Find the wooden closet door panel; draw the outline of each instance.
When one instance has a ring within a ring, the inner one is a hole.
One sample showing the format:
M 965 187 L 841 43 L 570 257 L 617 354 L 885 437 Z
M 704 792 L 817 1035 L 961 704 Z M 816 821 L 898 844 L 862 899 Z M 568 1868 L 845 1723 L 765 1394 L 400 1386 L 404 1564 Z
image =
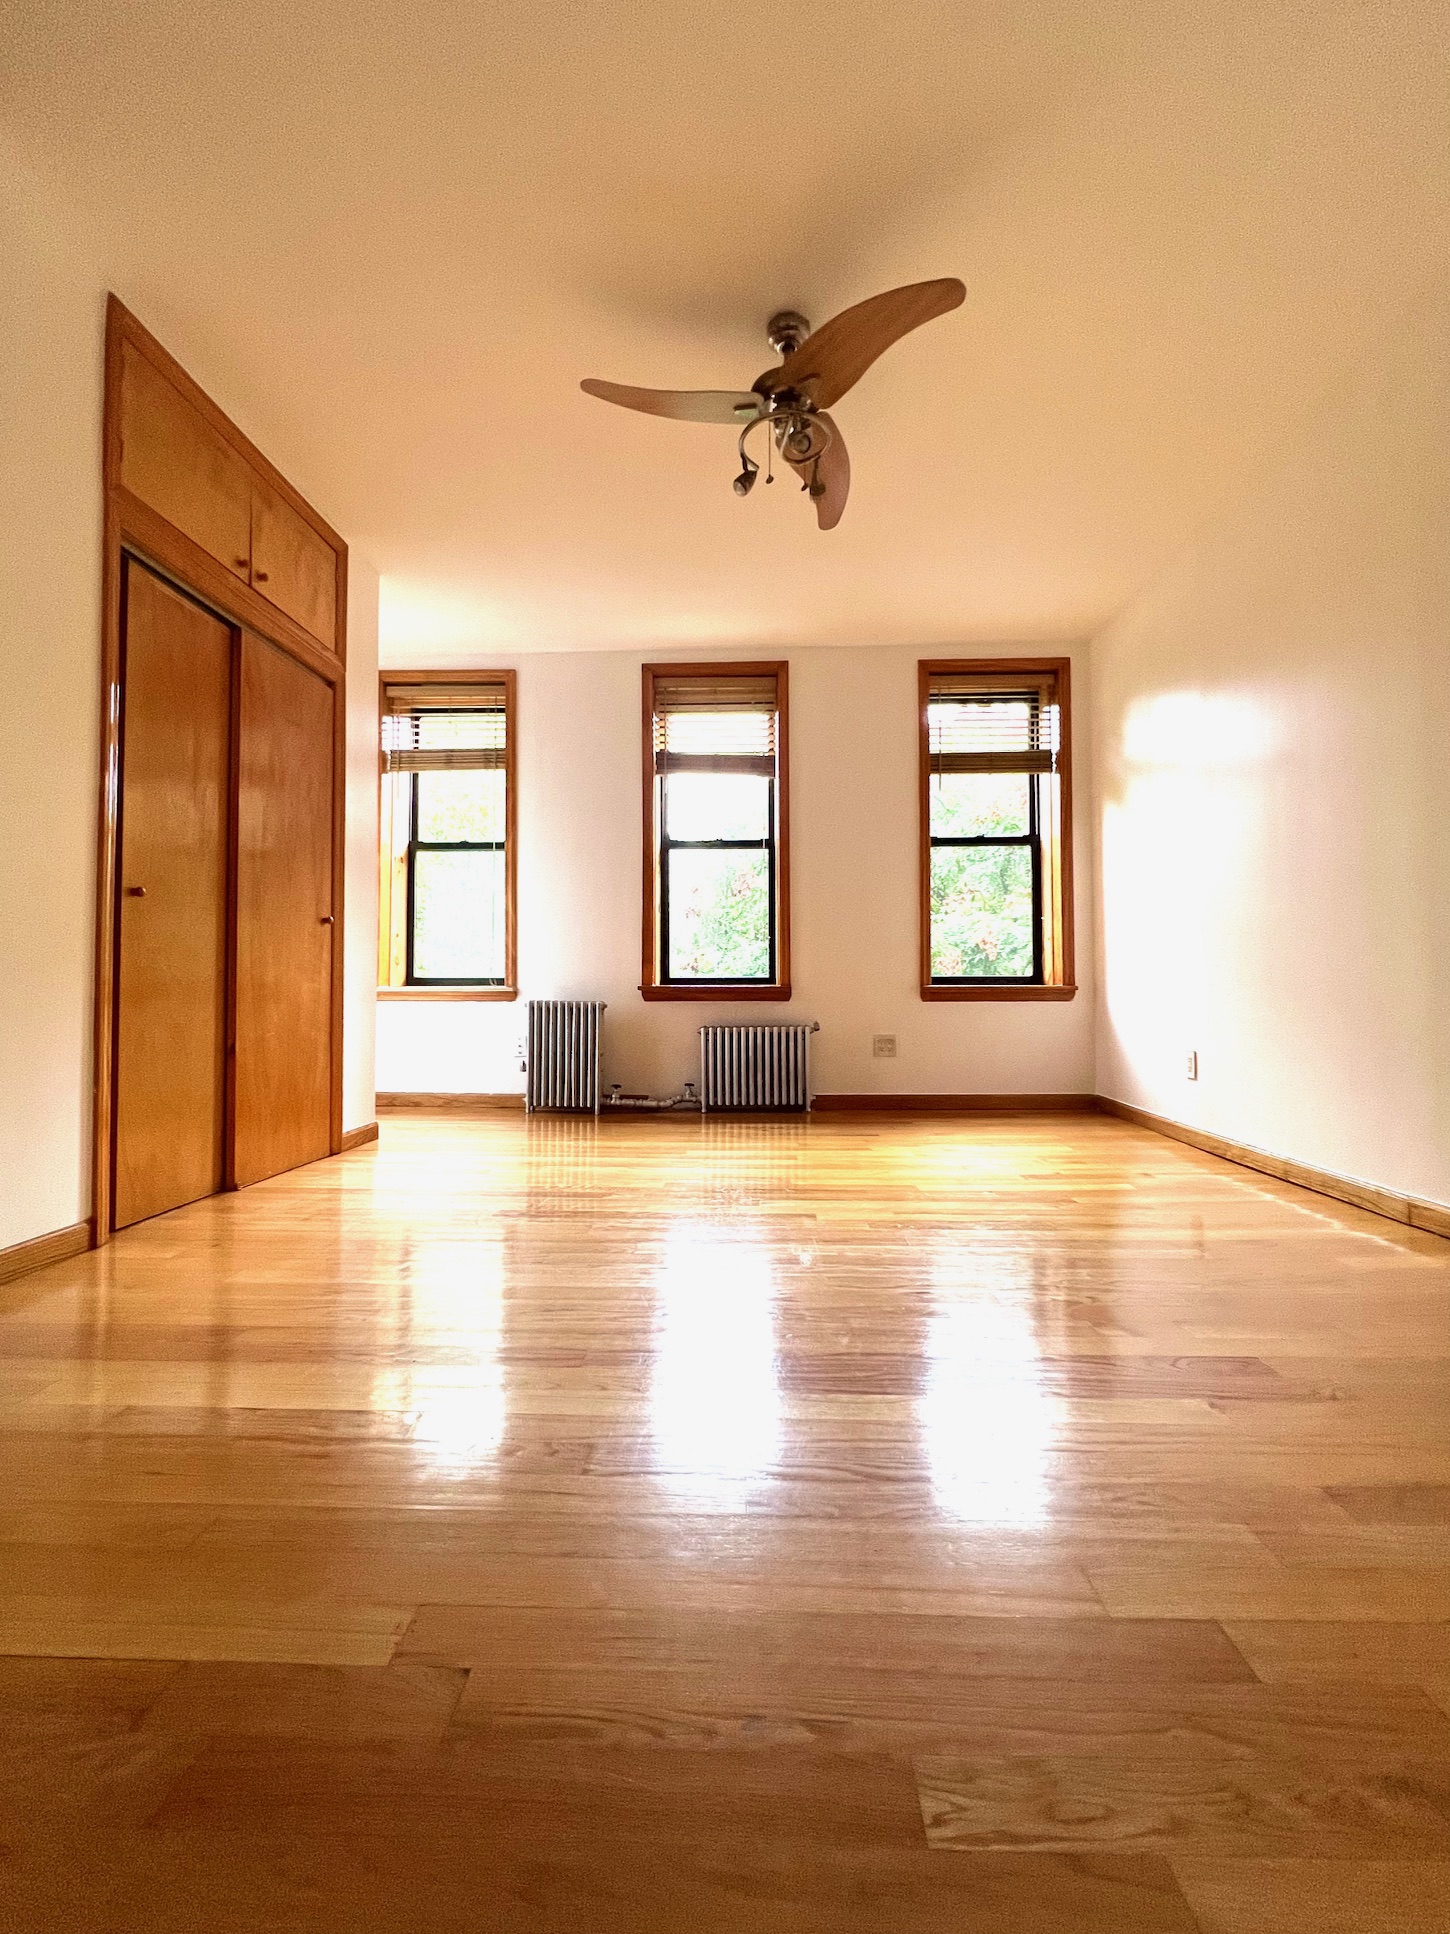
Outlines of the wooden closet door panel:
M 224 1178 L 231 638 L 229 627 L 130 559 L 126 574 L 115 1043 L 114 1226 L 119 1228 L 220 1190 Z
M 333 690 L 325 681 L 279 650 L 245 631 L 242 638 L 238 759 L 237 898 L 234 1093 L 234 1178 L 240 1186 L 326 1156 L 330 1151 L 333 794 Z
M 250 581 L 252 470 L 246 461 L 133 343 L 123 346 L 120 413 L 120 481 L 124 487 L 154 509 L 246 583 Z
M 337 559 L 335 551 L 290 504 L 258 479 L 253 488 L 251 537 L 252 585 L 326 647 L 336 649 L 336 583 Z

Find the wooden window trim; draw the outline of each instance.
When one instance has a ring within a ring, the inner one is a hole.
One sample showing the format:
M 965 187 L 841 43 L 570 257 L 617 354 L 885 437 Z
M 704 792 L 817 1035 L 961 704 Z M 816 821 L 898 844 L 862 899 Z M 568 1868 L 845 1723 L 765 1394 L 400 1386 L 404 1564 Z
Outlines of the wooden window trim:
M 925 1001 L 1065 1001 L 1075 997 L 1072 786 L 1071 660 L 1063 656 L 922 659 L 918 665 L 920 998 Z M 932 677 L 954 673 L 1001 677 L 1006 686 L 1014 676 L 1054 677 L 1059 711 L 1058 802 L 1057 825 L 1043 836 L 1044 856 L 1050 865 L 1052 880 L 1051 929 L 1046 982 L 1032 985 L 946 985 L 931 981 L 929 736 L 928 707 Z
M 644 1001 L 711 1002 L 785 1002 L 791 999 L 789 771 L 789 698 L 787 661 L 749 661 L 647 663 L 642 668 L 642 973 L 639 991 Z M 765 675 L 775 677 L 777 697 L 776 843 L 776 980 L 770 983 L 738 982 L 695 987 L 662 982 L 659 973 L 659 836 L 654 761 L 655 678 L 690 676 L 741 677 Z
M 517 970 L 517 673 L 512 670 L 416 670 L 396 667 L 379 672 L 379 717 L 385 714 L 389 686 L 503 686 L 505 695 L 505 980 L 501 986 L 413 986 L 392 977 L 396 970 L 396 938 L 400 914 L 398 868 L 406 863 L 406 839 L 400 855 L 379 745 L 379 927 L 378 996 L 380 1000 L 425 1000 L 515 1001 L 518 997 Z

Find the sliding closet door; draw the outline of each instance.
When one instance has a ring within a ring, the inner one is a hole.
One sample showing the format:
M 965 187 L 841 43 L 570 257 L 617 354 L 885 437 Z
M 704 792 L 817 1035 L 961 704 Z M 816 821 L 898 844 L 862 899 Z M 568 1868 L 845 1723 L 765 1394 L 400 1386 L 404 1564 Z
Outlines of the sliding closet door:
M 132 559 L 125 560 L 122 747 L 114 1053 L 115 1106 L 113 1223 L 117 1229 L 215 1192 L 224 1181 L 231 629 Z
M 298 661 L 247 632 L 242 633 L 238 762 L 236 1033 L 234 1121 L 234 1178 L 239 1187 L 325 1156 L 330 1152 L 333 798 L 333 688 Z

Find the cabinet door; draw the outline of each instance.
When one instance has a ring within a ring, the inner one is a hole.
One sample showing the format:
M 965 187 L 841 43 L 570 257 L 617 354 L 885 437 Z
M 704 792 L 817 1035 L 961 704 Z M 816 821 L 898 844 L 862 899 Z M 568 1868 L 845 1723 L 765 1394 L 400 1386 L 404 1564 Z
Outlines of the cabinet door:
M 254 1182 L 329 1154 L 332 1039 L 333 688 L 294 659 L 250 633 L 243 633 L 241 651 L 237 824 L 237 911 L 234 1092 L 234 1176 L 238 1186 Z
M 252 585 L 327 648 L 336 649 L 336 552 L 287 501 L 258 479 L 253 484 L 251 537 Z
M 253 482 L 250 466 L 134 344 L 126 342 L 122 350 L 120 481 L 125 488 L 155 510 L 246 583 L 251 567 L 251 501 Z
M 231 652 L 231 629 L 132 560 L 126 563 L 115 1037 L 114 1226 L 119 1228 L 215 1192 L 223 1186 Z

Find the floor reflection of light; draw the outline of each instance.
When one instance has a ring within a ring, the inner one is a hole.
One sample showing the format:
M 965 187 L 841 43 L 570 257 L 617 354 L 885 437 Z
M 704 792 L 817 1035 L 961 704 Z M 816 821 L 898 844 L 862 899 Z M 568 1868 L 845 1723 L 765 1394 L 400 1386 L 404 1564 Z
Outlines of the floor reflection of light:
M 935 1307 L 927 1322 L 927 1378 L 918 1408 L 932 1490 L 939 1507 L 958 1521 L 989 1527 L 1028 1529 L 1045 1525 L 1051 1514 L 1051 1457 L 1061 1433 L 1065 1405 L 1045 1386 L 1032 1302 L 1032 1273 L 1029 1259 L 966 1243 L 942 1246 L 933 1257 L 931 1276 Z
M 774 1283 L 766 1247 L 748 1234 L 724 1234 L 709 1226 L 680 1224 L 667 1233 L 658 1281 L 658 1309 L 650 1399 L 650 1416 L 657 1467 L 669 1487 L 710 1508 L 729 1508 L 767 1473 L 777 1456 L 782 1428 L 774 1333 Z
M 504 1265 L 501 1248 L 495 1243 L 438 1244 L 425 1245 L 411 1257 L 408 1334 L 413 1342 L 439 1341 L 462 1347 L 473 1361 L 440 1371 L 421 1370 L 405 1402 L 413 1412 L 412 1441 L 425 1471 L 441 1476 L 464 1477 L 476 1472 L 496 1455 L 503 1441 L 507 1418 L 507 1396 L 500 1354 L 503 1333 Z

